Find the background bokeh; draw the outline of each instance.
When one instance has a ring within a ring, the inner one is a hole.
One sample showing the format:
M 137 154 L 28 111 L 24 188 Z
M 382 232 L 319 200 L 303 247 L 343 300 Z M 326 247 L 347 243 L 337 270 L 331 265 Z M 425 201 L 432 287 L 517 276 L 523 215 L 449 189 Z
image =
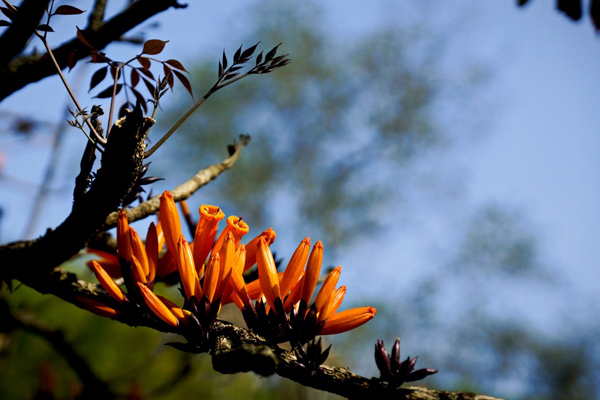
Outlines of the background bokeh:
M 600 42 L 587 19 L 573 24 L 547 3 L 536 0 L 521 10 L 512 2 L 355 1 L 321 2 L 261 1 L 192 4 L 185 10 L 170 10 L 130 34 L 170 41 L 160 59 L 180 59 L 189 71 L 196 99 L 212 86 L 223 47 L 230 57 L 242 42 L 246 47 L 258 42 L 265 52 L 282 41 L 280 52 L 289 53 L 293 63 L 269 75 L 252 76 L 215 94 L 151 160 L 150 174 L 166 178 L 154 186 L 154 194 L 178 185 L 204 166 L 223 160 L 227 145 L 243 132 L 254 138 L 235 166 L 189 200 L 192 210 L 203 203 L 219 205 L 228 214 L 242 215 L 256 235 L 270 226 L 279 234 L 273 248 L 285 262 L 303 237 L 324 241 L 326 266 L 343 265 L 341 283 L 349 286 L 345 304 L 376 306 L 376 319 L 354 332 L 326 339 L 334 344 L 330 363 L 347 366 L 368 377 L 377 375 L 371 349 L 377 338 L 390 344 L 401 336 L 404 355 L 420 355 L 418 366 L 441 369 L 423 383 L 439 389 L 468 390 L 514 399 L 548 399 L 599 398 L 600 361 L 598 311 L 600 215 L 597 210 L 600 188 L 599 95 Z M 278 378 L 262 378 L 249 374 L 226 376 L 213 372 L 207 356 L 189 356 L 162 345 L 174 339 L 143 328 L 134 329 L 90 314 L 21 286 L 13 294 L 1 293 L 12 307 L 62 332 L 98 374 L 122 392 L 137 391 L 145 398 L 288 398 L 335 398 Z M 49 78 L 11 96 L 2 103 L 0 129 L 0 241 L 5 242 L 36 236 L 61 222 L 70 210 L 72 186 L 85 140 L 79 131 L 64 128 L 66 96 L 57 78 Z M 60 397 L 77 390 L 77 378 L 61 358 L 40 336 L 19 330 L 0 337 L 0 398 L 30 398 L 40 385 L 40 369 L 51 375 Z M 164 98 L 152 136 L 153 141 L 193 104 L 182 85 L 177 86 Z M 94 66 L 81 63 L 68 75 L 85 105 L 99 104 L 95 91 L 86 93 Z M 79 16 L 57 20 L 55 45 L 72 36 Z M 128 59 L 140 49 L 125 43 L 111 45 L 106 52 L 114 59 Z M 91 281 L 81 259 L 67 266 Z M 54 177 L 45 175 L 53 154 L 56 158 Z M 41 182 L 49 184 L 39 196 Z M 133 226 L 144 232 L 144 222 Z

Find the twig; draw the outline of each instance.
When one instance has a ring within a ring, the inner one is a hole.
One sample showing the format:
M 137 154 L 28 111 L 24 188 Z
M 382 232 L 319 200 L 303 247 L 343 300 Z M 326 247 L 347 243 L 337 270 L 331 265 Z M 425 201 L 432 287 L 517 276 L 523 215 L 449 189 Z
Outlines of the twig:
M 103 22 L 107 0 L 96 0 L 93 7 L 88 20 L 88 28 L 94 30 L 99 29 Z

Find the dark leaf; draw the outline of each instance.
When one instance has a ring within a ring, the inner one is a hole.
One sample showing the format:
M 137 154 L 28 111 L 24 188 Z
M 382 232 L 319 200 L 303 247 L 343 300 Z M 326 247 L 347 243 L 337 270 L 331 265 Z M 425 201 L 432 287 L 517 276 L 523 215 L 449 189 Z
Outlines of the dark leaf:
M 159 54 L 163 50 L 165 46 L 168 41 L 164 41 L 156 39 L 152 39 L 145 42 L 143 48 L 142 54 L 154 55 Z
M 141 72 L 141 73 L 150 79 L 154 81 L 156 81 L 156 78 L 155 80 L 154 76 L 150 70 L 145 70 L 143 69 L 139 71 Z
M 107 61 L 105 56 L 104 53 L 96 52 L 98 51 L 94 50 L 90 53 L 91 59 L 90 63 L 106 63 Z
M 243 59 L 248 58 L 252 56 L 256 48 L 260 42 L 258 42 L 258 43 L 251 47 L 245 50 L 244 51 L 241 55 L 242 60 Z
M 191 85 L 189 81 L 185 76 L 184 74 L 178 71 L 173 71 L 175 75 L 190 94 L 192 97 L 193 100 L 194 98 Z
M 152 176 L 150 177 L 145 177 L 139 180 L 139 185 L 148 185 L 161 180 L 164 180 L 164 178 L 161 178 Z
M 54 32 L 54 30 L 50 26 L 46 24 L 44 24 L 37 26 L 37 30 L 45 32 Z
M 156 97 L 155 96 L 155 87 L 152 83 L 145 79 L 142 79 L 142 80 L 146 86 L 152 98 Z
M 140 92 L 134 89 L 132 89 L 132 92 L 136 98 L 137 101 L 145 112 L 147 112 L 147 109 L 146 100 Z
M 432 369 L 420 369 L 409 374 L 405 381 L 410 382 L 420 380 L 430 375 L 437 373 L 439 371 Z
M 262 60 L 263 54 L 262 50 L 257 57 L 256 62 L 256 66 L 258 66 Z
M 218 72 L 218 79 L 222 79 L 221 78 L 223 74 L 223 68 L 221 62 L 222 61 L 219 61 Z
M 73 69 L 77 62 L 78 61 L 76 57 L 76 50 L 74 50 L 70 52 L 67 58 L 67 64 L 69 68 L 69 72 L 70 71 Z
M 176 69 L 181 70 L 185 72 L 188 72 L 184 67 L 178 60 L 171 59 L 166 61 L 166 64 L 168 64 L 172 67 Z
M 0 20 L 0 27 L 3 26 L 9 26 L 12 24 L 8 21 L 4 20 Z
M 112 97 L 113 91 L 113 86 L 115 85 L 110 85 L 109 87 L 102 91 L 97 95 L 96 94 L 95 98 L 107 98 Z M 118 94 L 122 88 L 123 85 L 122 84 L 118 84 L 116 90 L 116 94 Z
M 13 21 L 14 15 L 15 17 L 15 12 L 5 7 L 0 7 L 0 11 L 10 20 Z
M 270 62 L 276 54 L 278 47 L 282 44 L 280 43 L 267 53 L 265 57 L 265 63 Z
M 526 4 L 529 0 L 517 0 L 518 6 L 522 6 Z
M 90 82 L 90 87 L 88 91 L 89 92 L 101 82 L 103 81 L 107 74 L 108 68 L 108 66 L 105 66 L 96 71 L 93 75 Z
M 234 64 L 237 63 L 240 58 L 242 47 L 244 45 L 241 45 L 239 49 L 235 52 L 233 62 Z
M 75 7 L 67 5 L 62 5 L 57 8 L 52 15 L 74 15 L 81 14 L 86 11 L 83 11 Z
M 229 73 L 225 76 L 224 80 L 228 80 L 233 78 L 239 75 L 241 73 L 237 72 L 234 72 L 236 73 Z
M 232 66 L 229 70 L 229 72 L 234 72 L 239 70 L 243 68 L 243 65 L 239 65 L 235 66 Z
M 168 91 L 168 89 L 164 89 L 161 93 L 160 91 L 159 98 L 162 98 Z
M 223 66 L 223 70 L 226 70 L 227 69 L 228 61 L 227 63 L 227 58 L 225 52 L 225 50 L 223 50 L 223 62 L 222 60 Z
M 143 69 L 145 71 L 149 70 L 149 69 L 151 65 L 151 60 L 148 60 L 150 59 L 144 57 L 138 56 L 137 59 L 138 63 L 139 62 Z
M 134 88 L 136 87 L 139 82 L 140 78 L 139 73 L 137 70 L 138 69 L 133 68 L 131 71 L 130 78 L 131 87 Z
M 174 82 L 174 77 L 173 73 L 168 73 L 170 74 L 166 75 L 167 82 L 171 90 L 173 90 Z
M 114 81 L 115 78 L 116 80 L 117 68 L 111 65 L 110 68 L 111 75 Z
M 563 12 L 570 18 L 576 21 L 580 19 L 582 15 L 582 7 L 581 0 L 557 0 L 557 9 Z
M 77 36 L 80 41 L 86 46 L 92 48 L 94 48 L 86 39 L 83 34 L 83 31 L 77 27 Z
M 171 68 L 165 63 L 163 63 L 163 71 L 166 77 L 167 76 L 171 74 Z

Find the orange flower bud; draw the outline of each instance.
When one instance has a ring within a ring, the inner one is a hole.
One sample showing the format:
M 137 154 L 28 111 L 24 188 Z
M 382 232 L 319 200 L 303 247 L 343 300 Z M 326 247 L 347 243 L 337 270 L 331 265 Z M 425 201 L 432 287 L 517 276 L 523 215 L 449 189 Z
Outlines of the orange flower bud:
M 178 251 L 177 264 L 180 275 L 181 282 L 185 293 L 188 299 L 195 295 L 197 297 L 202 294 L 196 294 L 196 283 L 198 279 L 196 273 L 194 265 L 192 252 L 188 244 L 183 235 L 180 235 L 178 242 Z
M 130 229 L 125 211 L 120 211 L 118 218 L 117 225 L 117 242 L 118 252 L 119 256 L 129 263 L 131 260 L 132 253 L 131 242 L 129 232 Z
M 272 254 L 264 239 L 260 238 L 257 247 L 257 261 L 259 280 L 261 289 L 265 296 L 270 306 L 275 308 L 275 298 L 281 298 L 278 275 Z
M 269 247 L 273 243 L 276 237 L 275 231 L 271 227 L 253 239 L 246 245 L 247 251 L 246 259 L 243 271 L 245 272 L 253 266 L 256 262 L 256 250 L 258 243 L 259 239 L 262 237 Z
M 346 293 L 346 286 L 342 286 L 336 290 L 332 295 L 332 300 L 330 306 L 329 315 L 334 315 L 337 311 L 341 305 L 344 297 Z
M 323 256 L 323 246 L 320 240 L 314 246 L 309 258 L 304 276 L 302 293 L 301 298 L 308 305 L 309 305 L 319 277 Z
M 144 276 L 147 277 L 149 272 L 149 268 L 147 255 L 145 249 L 144 243 L 143 242 L 137 233 L 133 228 L 129 228 L 130 243 L 131 247 L 132 255 L 136 257 L 140 264 L 144 273 Z
M 100 316 L 113 319 L 119 316 L 121 313 L 110 307 L 100 302 L 84 297 L 80 296 L 76 296 L 76 300 L 78 300 L 86 310 Z
M 158 237 L 156 227 L 154 223 L 152 222 L 149 227 L 148 230 L 145 247 L 148 260 L 148 281 L 151 286 L 154 282 L 158 265 L 159 248 Z
M 181 234 L 181 224 L 179 216 L 173 197 L 170 192 L 166 191 L 160 196 L 160 208 L 159 219 L 161 223 L 167 248 L 173 255 L 177 255 L 177 243 Z
M 372 307 L 363 307 L 359 308 L 356 308 L 344 311 L 334 315 L 328 319 L 319 335 L 326 335 L 342 333 L 356 328 L 362 325 L 372 319 L 376 313 L 376 309 Z
M 210 256 L 206 269 L 203 286 L 204 294 L 208 299 L 211 303 L 213 301 L 217 287 L 219 284 L 220 271 L 221 269 L 219 252 Z
M 234 238 L 231 232 L 226 235 L 226 237 L 219 253 L 221 262 L 221 268 L 219 280 L 219 285 L 216 291 L 215 297 L 220 297 L 223 293 L 229 282 L 231 278 L 233 268 L 235 261 L 236 251 L 236 247 Z
M 95 274 L 102 287 L 106 290 L 108 294 L 120 303 L 123 303 L 125 296 L 120 288 L 112 279 L 108 274 L 101 266 L 98 262 L 92 260 L 92 267 Z
M 131 272 L 133 281 L 136 282 L 147 283 L 146 277 L 140 263 L 135 256 L 132 256 L 131 261 Z
M 297 284 L 302 274 L 307 261 L 310 249 L 310 239 L 307 237 L 302 241 L 293 254 L 285 270 L 284 276 L 280 284 L 282 296 L 286 296 L 291 289 Z
M 176 328 L 179 326 L 179 322 L 177 318 L 169 309 L 148 287 L 143 284 L 138 282 L 138 286 L 145 302 L 150 310 L 162 320 L 169 325 Z
M 324 312 L 325 305 L 331 300 L 333 294 L 339 278 L 341 271 L 341 265 L 332 270 L 325 280 L 315 299 L 315 303 L 318 311 L 320 314 Z

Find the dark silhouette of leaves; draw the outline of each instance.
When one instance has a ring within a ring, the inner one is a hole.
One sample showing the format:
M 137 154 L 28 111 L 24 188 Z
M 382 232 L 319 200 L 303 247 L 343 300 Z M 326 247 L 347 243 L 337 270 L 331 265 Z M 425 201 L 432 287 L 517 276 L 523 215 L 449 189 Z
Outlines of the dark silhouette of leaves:
M 139 56 L 138 55 L 137 60 L 140 64 L 142 67 L 144 71 L 148 71 L 151 65 L 151 60 L 148 60 L 150 59 L 143 57 Z
M 157 80 L 154 77 L 154 76 L 150 70 L 146 70 L 143 69 L 139 70 L 141 73 L 153 81 Z
M 67 58 L 67 64 L 70 72 L 72 70 L 77 63 L 76 50 L 74 50 L 70 52 Z
M 107 98 L 112 97 L 113 91 L 113 85 L 110 85 L 109 87 L 99 93 L 97 93 L 99 94 L 93 97 L 97 98 Z M 118 84 L 116 90 L 116 94 L 118 94 L 122 88 L 123 85 L 122 84 Z
M 557 0 L 557 9 L 563 12 L 570 18 L 576 21 L 580 19 L 582 15 L 582 7 L 581 0 Z
M 83 31 L 79 28 L 77 26 L 77 36 L 80 41 L 86 46 L 93 49 L 95 47 L 91 45 L 85 37 L 84 38 Z
M 174 70 L 173 72 L 178 79 L 179 79 L 182 84 L 190 94 L 192 97 L 193 100 L 194 98 L 191 85 L 189 81 L 185 76 L 183 73 Z
M 590 7 L 590 16 L 595 27 L 596 31 L 600 31 L 600 0 L 591 0 Z
M 9 26 L 12 24 L 8 21 L 4 20 L 0 20 L 0 26 Z
M 96 71 L 93 75 L 90 82 L 90 87 L 88 91 L 89 92 L 101 82 L 105 79 L 108 70 L 108 66 L 105 66 Z
M 13 21 L 14 15 L 15 17 L 16 12 L 8 8 L 4 7 L 0 7 L 0 11 L 10 20 Z
M 36 29 L 40 31 L 47 32 L 54 32 L 54 30 L 49 25 L 45 24 L 40 24 Z
M 75 15 L 84 13 L 85 11 L 79 9 L 75 7 L 67 5 L 63 5 L 58 7 L 52 15 Z
M 179 61 L 174 59 L 171 59 L 164 62 L 173 68 L 189 73 Z
M 139 73 L 137 70 L 138 69 L 133 68 L 131 71 L 130 78 L 131 87 L 134 88 L 136 87 L 139 82 L 140 78 Z
M 160 53 L 161 53 L 165 46 L 168 41 L 164 41 L 156 39 L 152 39 L 145 42 L 143 47 L 142 54 L 152 55 L 156 55 Z

